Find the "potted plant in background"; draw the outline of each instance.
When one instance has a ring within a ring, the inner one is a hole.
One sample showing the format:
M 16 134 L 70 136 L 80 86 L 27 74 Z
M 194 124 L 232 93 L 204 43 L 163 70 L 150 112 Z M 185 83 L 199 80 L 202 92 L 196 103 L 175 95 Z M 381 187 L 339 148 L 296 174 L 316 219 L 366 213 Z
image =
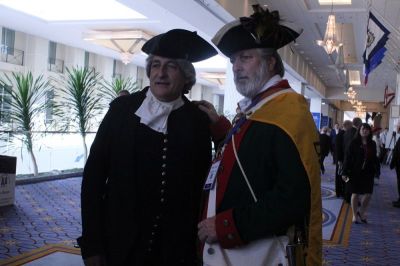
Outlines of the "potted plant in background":
M 135 92 L 135 91 L 139 90 L 137 83 L 130 78 L 117 77 L 112 80 L 112 82 L 104 81 L 102 83 L 100 90 L 104 96 L 104 98 L 110 102 L 116 98 L 119 94 L 121 91 L 125 90 L 131 93 Z
M 90 129 L 93 125 L 97 116 L 98 116 L 105 107 L 101 100 L 101 96 L 98 92 L 101 79 L 100 74 L 92 68 L 73 67 L 72 69 L 66 68 L 66 76 L 61 87 L 59 89 L 61 93 L 60 100 L 60 104 L 64 106 L 64 111 L 66 112 L 65 117 L 70 117 L 72 123 L 71 124 L 75 126 L 79 132 L 82 138 L 84 153 L 84 163 L 86 163 L 88 154 L 86 142 L 86 136 Z
M 48 90 L 52 89 L 49 81 L 45 81 L 42 74 L 34 80 L 32 73 L 30 71 L 26 74 L 13 72 L 11 75 L 4 74 L 0 79 L 0 85 L 4 90 L 4 94 L 9 96 L 7 97 L 3 97 L 2 101 L 9 106 L 9 111 L 2 114 L 3 119 L 9 120 L 12 124 L 12 127 L 9 133 L 8 140 L 10 142 L 15 138 L 21 139 L 29 154 L 30 155 L 33 167 L 34 176 L 38 176 L 38 168 L 34 152 L 33 151 L 33 139 L 34 141 L 33 131 L 39 127 L 40 121 L 38 118 L 47 108 L 54 107 L 53 102 L 44 100 Z

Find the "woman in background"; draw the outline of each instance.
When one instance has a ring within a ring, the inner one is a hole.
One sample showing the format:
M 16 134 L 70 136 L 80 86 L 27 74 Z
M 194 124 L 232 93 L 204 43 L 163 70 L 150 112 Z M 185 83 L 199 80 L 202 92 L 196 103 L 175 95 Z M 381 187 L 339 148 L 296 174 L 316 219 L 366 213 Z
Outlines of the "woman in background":
M 376 145 L 372 138 L 371 126 L 367 123 L 363 123 L 357 132 L 354 138 L 351 142 L 348 150 L 347 150 L 343 167 L 343 172 L 342 176 L 344 181 L 350 184 L 352 194 L 351 199 L 351 205 L 353 213 L 353 222 L 358 224 L 361 223 L 368 223 L 365 214 L 373 191 L 374 181 L 374 176 L 379 175 L 379 161 L 376 152 Z M 359 207 L 359 202 L 361 203 Z

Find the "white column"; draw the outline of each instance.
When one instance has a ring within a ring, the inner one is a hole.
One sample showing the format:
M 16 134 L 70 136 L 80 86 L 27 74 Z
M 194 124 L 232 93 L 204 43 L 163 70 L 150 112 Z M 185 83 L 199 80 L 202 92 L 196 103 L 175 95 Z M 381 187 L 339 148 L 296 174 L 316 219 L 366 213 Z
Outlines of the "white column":
M 389 112 L 389 126 L 388 135 L 386 138 L 386 147 L 391 148 L 393 149 L 395 144 L 394 141 L 390 142 L 392 134 L 392 133 L 397 131 L 397 127 L 400 123 L 400 119 L 398 118 L 392 118 L 391 115 L 391 109 Z M 389 106 L 388 108 L 391 108 L 391 105 L 400 105 L 400 75 L 398 72 L 396 78 L 395 98 Z M 398 134 L 396 134 L 397 138 L 399 137 Z M 390 143 L 390 147 L 389 146 Z
M 224 86 L 225 95 L 224 98 L 224 113 L 227 117 L 232 118 L 233 118 L 236 113 L 237 103 L 239 101 L 244 97 L 236 91 L 236 87 L 234 83 L 233 73 L 232 69 L 232 65 L 229 60 L 227 60 L 226 79 Z
M 311 98 L 310 101 L 310 112 L 311 112 L 317 128 L 319 129 L 321 124 L 321 119 L 322 107 L 321 109 L 322 99 L 320 98 Z

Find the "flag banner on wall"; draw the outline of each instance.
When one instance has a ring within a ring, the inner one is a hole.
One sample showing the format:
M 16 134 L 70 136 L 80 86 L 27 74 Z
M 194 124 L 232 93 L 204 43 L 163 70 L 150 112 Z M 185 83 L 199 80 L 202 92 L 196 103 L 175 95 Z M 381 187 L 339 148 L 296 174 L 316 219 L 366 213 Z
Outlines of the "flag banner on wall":
M 388 108 L 387 107 L 395 97 L 395 93 L 387 87 L 389 86 L 387 84 L 384 91 L 384 108 Z
M 366 85 L 368 81 L 368 76 L 370 72 L 371 72 L 381 63 L 386 51 L 385 45 L 389 37 L 390 31 L 381 23 L 378 20 L 370 11 L 369 16 L 367 27 L 367 36 L 366 47 L 363 55 L 364 67 L 364 76 L 365 74 L 364 84 Z

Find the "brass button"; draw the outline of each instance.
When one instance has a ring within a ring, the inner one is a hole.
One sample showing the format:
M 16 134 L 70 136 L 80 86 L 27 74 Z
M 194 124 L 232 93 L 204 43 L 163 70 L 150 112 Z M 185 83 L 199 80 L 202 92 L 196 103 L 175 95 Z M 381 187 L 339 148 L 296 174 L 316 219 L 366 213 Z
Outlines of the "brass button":
M 163 155 L 162 158 L 164 161 L 166 159 L 166 155 Z
M 164 142 L 165 143 L 169 142 L 168 141 L 165 137 Z
M 229 240 L 233 240 L 234 239 L 234 235 L 232 234 L 228 234 L 227 237 Z
M 162 164 L 162 168 L 166 168 L 166 164 L 164 164 L 166 163 Z
M 224 221 L 223 219 L 223 224 L 225 227 L 229 226 L 229 222 L 226 218 Z
M 161 175 L 164 176 L 166 175 L 166 172 L 162 172 Z
M 165 153 L 167 151 L 167 147 L 164 147 L 163 150 Z
M 160 202 L 164 202 L 164 198 L 162 198 L 161 197 Z
M 166 181 L 164 179 L 162 182 L 161 180 L 161 185 L 164 186 L 166 185 Z
M 208 248 L 207 252 L 208 252 L 209 255 L 213 255 L 215 252 L 216 251 L 212 248 Z
M 164 189 L 161 189 L 160 192 L 162 195 L 164 193 Z

